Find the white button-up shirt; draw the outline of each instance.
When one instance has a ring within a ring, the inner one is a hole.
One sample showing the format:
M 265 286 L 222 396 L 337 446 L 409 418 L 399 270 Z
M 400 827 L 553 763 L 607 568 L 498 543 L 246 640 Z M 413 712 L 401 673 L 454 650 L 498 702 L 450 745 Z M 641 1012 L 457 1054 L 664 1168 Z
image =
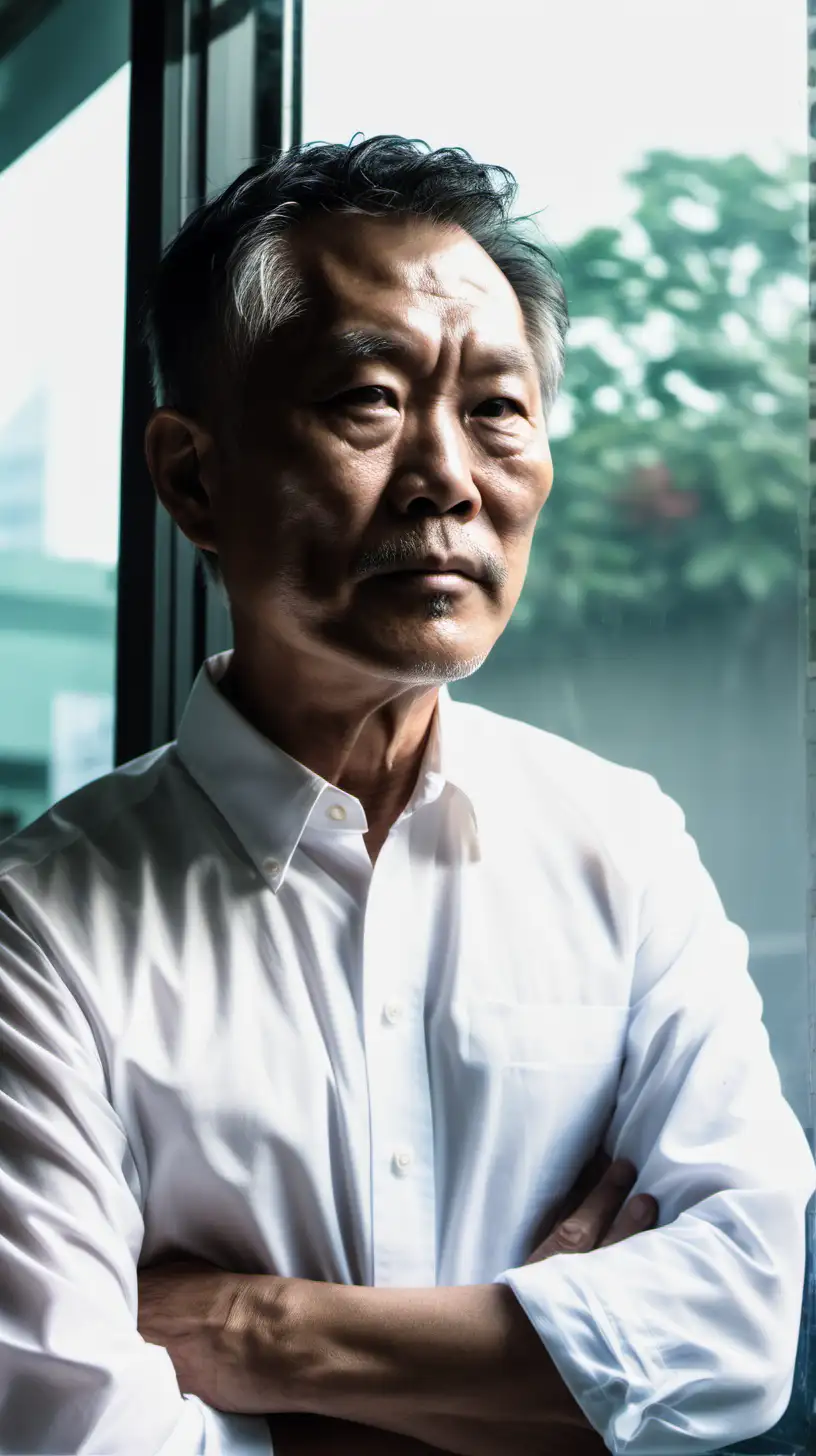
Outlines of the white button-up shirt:
M 227 653 L 200 672 L 176 741 L 84 788 L 0 848 L 0 1452 L 129 1456 L 270 1453 L 265 1419 L 219 1415 L 179 1391 L 169 1356 L 137 1335 L 137 1267 L 172 1255 L 201 1257 L 228 1269 L 370 1285 L 425 1286 L 505 1281 L 515 1293 L 572 1393 L 613 1453 L 707 1451 L 774 1425 L 790 1399 L 803 1286 L 806 1205 L 816 1183 L 808 1141 L 780 1089 L 741 930 L 729 922 L 677 806 L 647 774 L 615 765 L 563 739 L 441 694 L 417 788 L 372 867 L 362 838 L 368 823 L 361 803 L 300 765 L 251 728 L 217 690 Z M 659 1227 L 608 1248 L 525 1266 L 542 1220 L 567 1191 L 601 1139 L 611 1157 L 628 1156 L 660 1206 Z

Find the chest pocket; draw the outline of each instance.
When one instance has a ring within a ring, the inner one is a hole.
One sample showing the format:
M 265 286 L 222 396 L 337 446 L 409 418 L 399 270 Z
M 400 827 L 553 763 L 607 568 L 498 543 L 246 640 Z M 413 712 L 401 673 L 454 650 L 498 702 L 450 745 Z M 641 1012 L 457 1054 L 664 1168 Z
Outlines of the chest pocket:
M 523 1066 L 565 1069 L 572 1066 L 597 1066 L 619 1061 L 624 1049 L 629 1012 L 628 1007 L 571 1003 L 524 1003 L 474 999 L 467 1004 L 468 1029 L 467 1034 L 468 1057 L 472 1062 L 496 1067 Z

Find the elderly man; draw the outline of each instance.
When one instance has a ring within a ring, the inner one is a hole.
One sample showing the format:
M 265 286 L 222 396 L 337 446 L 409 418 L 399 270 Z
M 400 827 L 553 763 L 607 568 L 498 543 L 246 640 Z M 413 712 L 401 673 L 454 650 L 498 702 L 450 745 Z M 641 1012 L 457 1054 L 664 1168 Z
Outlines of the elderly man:
M 564 297 L 539 243 L 511 220 L 513 178 L 457 152 L 382 136 L 359 144 L 306 146 L 249 171 L 190 219 L 163 259 L 147 317 L 159 405 L 147 428 L 147 457 L 159 497 L 229 598 L 235 647 L 202 667 L 175 741 L 78 792 L 5 846 L 0 867 L 3 1137 L 0 1158 L 0 1450 L 116 1456 L 326 1452 L 419 1453 L 702 1452 L 770 1428 L 789 1401 L 802 1295 L 806 1205 L 816 1182 L 808 1142 L 781 1092 L 740 930 L 729 922 L 677 808 L 652 779 L 529 726 L 452 700 L 446 685 L 477 670 L 505 627 L 522 589 L 534 529 L 553 482 L 545 421 L 562 371 Z

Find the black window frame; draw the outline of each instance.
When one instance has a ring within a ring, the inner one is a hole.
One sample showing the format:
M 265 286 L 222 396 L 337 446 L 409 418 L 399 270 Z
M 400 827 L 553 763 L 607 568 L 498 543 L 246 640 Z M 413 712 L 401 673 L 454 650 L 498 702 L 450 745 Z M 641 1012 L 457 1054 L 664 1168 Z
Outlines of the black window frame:
M 157 501 L 144 458 L 144 430 L 153 406 L 148 356 L 140 335 L 146 290 L 163 250 L 192 211 L 257 157 L 259 147 L 256 85 L 258 14 L 252 0 L 137 0 L 132 4 L 130 135 L 124 385 L 116 658 L 115 764 L 122 764 L 174 738 L 189 691 L 205 657 L 231 644 L 227 609 L 204 581 L 194 550 Z M 265 151 L 300 140 L 300 72 L 301 0 L 275 0 L 263 7 L 266 84 L 262 145 Z

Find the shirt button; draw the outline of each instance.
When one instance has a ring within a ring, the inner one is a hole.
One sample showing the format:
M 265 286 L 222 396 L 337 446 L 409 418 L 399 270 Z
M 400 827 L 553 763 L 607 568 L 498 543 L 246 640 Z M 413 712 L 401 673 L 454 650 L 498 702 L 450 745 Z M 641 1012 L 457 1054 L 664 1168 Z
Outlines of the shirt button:
M 281 872 L 281 866 L 279 862 L 273 858 L 266 858 L 263 862 L 263 870 L 265 874 L 272 878 L 278 877 Z
M 414 1161 L 414 1151 L 410 1148 L 404 1147 L 396 1150 L 393 1155 L 392 1165 L 394 1173 L 398 1176 L 406 1176 Z
M 345 807 L 341 804 L 332 804 L 327 811 L 328 817 L 336 821 L 343 821 L 347 816 L 347 812 Z
M 392 1025 L 396 1024 L 402 1019 L 404 1012 L 403 1003 L 393 1000 L 386 1003 L 383 1009 L 383 1013 L 386 1021 Z

